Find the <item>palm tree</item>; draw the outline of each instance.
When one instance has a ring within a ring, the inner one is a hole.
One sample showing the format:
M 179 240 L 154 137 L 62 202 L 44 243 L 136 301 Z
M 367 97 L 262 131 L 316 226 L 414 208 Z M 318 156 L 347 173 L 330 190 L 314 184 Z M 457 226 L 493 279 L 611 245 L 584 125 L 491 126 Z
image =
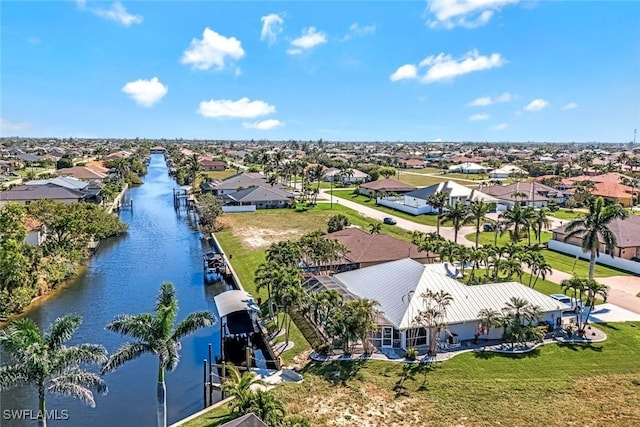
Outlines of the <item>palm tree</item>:
M 478 314 L 480 325 L 484 332 L 484 334 L 488 336 L 492 327 L 496 327 L 500 325 L 502 316 L 499 312 L 493 309 L 481 309 Z
M 0 332 L 0 348 L 17 363 L 0 367 L 0 392 L 27 384 L 38 386 L 38 426 L 46 426 L 46 412 L 45 397 L 46 393 L 71 396 L 78 398 L 91 407 L 96 407 L 91 389 L 106 395 L 107 388 L 103 380 L 95 373 L 82 369 L 80 365 L 93 364 L 102 364 L 107 360 L 106 351 L 101 345 L 91 344 L 83 344 L 72 346 L 65 345 L 82 322 L 82 317 L 75 315 L 67 315 L 54 321 L 46 333 L 41 332 L 38 326 L 33 320 L 25 318 L 14 321 Z
M 254 389 L 258 387 L 263 387 L 266 385 L 257 375 L 252 372 L 245 372 L 242 376 L 236 366 L 228 365 L 227 370 L 228 377 L 223 379 L 222 390 L 226 396 L 235 398 L 230 402 L 231 412 L 237 416 L 243 415 L 251 411 L 254 399 Z
M 599 283 L 592 279 L 585 279 L 584 282 L 584 288 L 586 292 L 587 296 L 586 307 L 589 309 L 585 317 L 584 316 L 585 321 L 582 327 L 582 331 L 584 334 L 584 329 L 589 320 L 590 313 L 591 313 L 595 305 L 595 301 L 598 296 L 605 302 L 607 301 L 609 291 L 608 287 L 604 285 Z
M 530 252 L 524 257 L 524 261 L 527 265 L 531 272 L 528 283 L 529 287 L 534 288 L 539 278 L 546 279 L 547 274 L 553 274 L 552 266 L 548 263 L 546 259 L 538 250 L 534 252 Z
M 277 398 L 274 394 L 263 390 L 257 390 L 253 395 L 252 403 L 250 409 L 256 416 L 265 422 L 269 426 L 280 426 L 285 418 L 286 410 L 282 401 Z
M 479 245 L 479 237 L 481 224 L 489 210 L 490 205 L 480 200 L 471 202 L 468 208 L 468 219 L 474 222 L 476 228 L 475 239 L 475 248 L 477 249 Z
M 523 207 L 516 203 L 512 208 L 500 214 L 499 218 L 503 225 L 502 232 L 507 231 L 508 229 L 510 234 L 512 242 L 517 242 L 521 240 L 521 229 L 529 227 L 529 221 L 532 211 Z M 510 230 L 513 226 L 513 231 Z
M 578 237 L 582 239 L 581 245 L 583 252 L 590 252 L 589 279 L 593 279 L 595 274 L 595 269 L 596 259 L 599 255 L 600 238 L 613 259 L 616 245 L 616 237 L 610 229 L 609 224 L 615 219 L 624 219 L 629 215 L 620 204 L 615 204 L 604 207 L 604 201 L 602 197 L 589 201 L 589 211 L 584 217 L 575 219 L 566 227 L 566 234 L 563 240 L 567 241 L 573 237 Z
M 188 162 L 188 170 L 191 177 L 191 184 L 195 191 L 195 189 L 196 177 L 201 169 L 201 168 L 197 154 L 194 153 L 189 159 Z
M 423 301 L 424 309 L 420 311 L 416 318 L 419 324 L 423 325 L 429 331 L 429 348 L 430 354 L 435 355 L 437 351 L 437 334 L 440 329 L 445 326 L 446 314 L 446 310 L 453 300 L 452 295 L 443 290 L 436 292 L 428 290 L 421 294 Z
M 370 234 L 378 234 L 381 232 L 381 228 L 382 226 L 380 222 L 374 222 L 369 224 L 369 230 Z
M 452 222 L 454 230 L 454 242 L 457 243 L 458 232 L 461 228 L 468 220 L 468 211 L 467 206 L 458 201 L 452 206 L 448 204 L 447 210 L 445 214 L 442 219 L 443 222 L 448 220 Z
M 113 354 L 109 358 L 102 368 L 102 373 L 112 372 L 125 363 L 138 358 L 144 354 L 149 353 L 157 355 L 159 359 L 157 393 L 157 422 L 159 427 L 166 427 L 166 399 L 165 370 L 172 371 L 178 366 L 179 358 L 180 340 L 202 328 L 213 325 L 216 321 L 214 315 L 208 311 L 199 311 L 190 314 L 176 326 L 175 321 L 178 310 L 178 302 L 176 298 L 174 285 L 169 282 L 163 282 L 160 288 L 155 309 L 155 314 L 145 313 L 137 315 L 120 315 L 106 326 L 107 330 L 134 338 L 134 342 L 125 343 Z
M 531 217 L 531 223 L 539 245 L 541 244 L 541 234 L 543 230 L 549 230 L 551 223 L 547 215 L 551 212 L 547 207 L 543 207 L 534 211 Z
M 449 199 L 449 193 L 443 192 L 437 192 L 428 197 L 428 202 L 431 207 L 437 210 L 436 234 L 440 235 L 440 224 L 443 210 L 447 204 Z

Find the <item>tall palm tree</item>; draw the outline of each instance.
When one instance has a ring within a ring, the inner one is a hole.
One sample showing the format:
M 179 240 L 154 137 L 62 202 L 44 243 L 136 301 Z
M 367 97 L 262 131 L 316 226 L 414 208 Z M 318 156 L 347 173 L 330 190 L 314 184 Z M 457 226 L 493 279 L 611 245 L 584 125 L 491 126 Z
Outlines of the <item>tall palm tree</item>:
M 200 163 L 199 162 L 198 155 L 194 153 L 189 159 L 188 161 L 188 165 L 187 165 L 189 173 L 191 177 L 191 184 L 195 191 L 196 176 L 197 178 L 198 173 L 201 169 Z
M 524 261 L 527 265 L 531 272 L 528 283 L 529 287 L 534 288 L 539 278 L 546 279 L 547 274 L 552 274 L 553 270 L 551 265 L 547 261 L 545 257 L 538 251 L 533 251 L 526 254 Z
M 428 202 L 431 207 L 437 210 L 436 234 L 440 235 L 440 224 L 443 210 L 447 204 L 449 200 L 449 193 L 445 192 L 437 192 L 428 197 Z
M 475 248 L 477 249 L 479 245 L 479 237 L 481 224 L 489 210 L 490 205 L 480 200 L 471 202 L 468 208 L 468 219 L 474 222 L 476 228 L 475 239 Z
M 14 321 L 0 332 L 0 346 L 16 363 L 0 367 L 0 392 L 24 385 L 35 385 L 38 389 L 38 426 L 46 426 L 46 412 L 45 397 L 46 393 L 71 396 L 78 398 L 91 407 L 95 407 L 92 389 L 100 393 L 106 394 L 107 388 L 103 380 L 96 374 L 81 368 L 80 365 L 101 364 L 107 360 L 106 351 L 101 345 L 91 344 L 83 344 L 72 346 L 65 345 L 82 322 L 82 317 L 75 315 L 67 315 L 54 321 L 47 332 L 43 333 L 33 320 L 25 318 Z
M 586 292 L 587 296 L 586 307 L 588 310 L 587 314 L 584 317 L 585 321 L 582 327 L 582 332 L 584 332 L 585 327 L 589 320 L 590 313 L 591 313 L 595 305 L 595 301 L 597 297 L 600 297 L 605 303 L 607 300 L 609 292 L 609 288 L 604 285 L 599 283 L 592 279 L 585 279 L 584 282 L 584 288 Z
M 121 315 L 105 326 L 107 330 L 132 337 L 135 341 L 123 344 L 115 353 L 111 355 L 102 368 L 102 373 L 112 372 L 125 363 L 134 360 L 146 353 L 156 354 L 159 360 L 158 371 L 157 398 L 157 422 L 159 427 L 166 427 L 166 399 L 165 370 L 172 371 L 178 366 L 179 358 L 180 340 L 202 328 L 213 325 L 216 321 L 214 315 L 208 311 L 200 311 L 189 314 L 186 318 L 176 325 L 175 321 L 178 310 L 178 301 L 176 297 L 174 285 L 169 282 L 163 282 L 160 288 L 155 309 L 155 314 L 145 313 L 137 315 Z
M 442 219 L 443 222 L 448 220 L 452 222 L 454 230 L 454 242 L 457 243 L 458 233 L 462 226 L 467 222 L 469 217 L 468 212 L 467 206 L 462 203 L 458 201 L 452 206 L 448 204 L 447 210 Z
M 583 252 L 590 252 L 589 279 L 593 279 L 595 274 L 596 259 L 599 255 L 600 239 L 604 243 L 606 251 L 610 253 L 611 257 L 614 257 L 614 250 L 616 246 L 616 237 L 610 229 L 609 224 L 615 219 L 624 219 L 629 215 L 620 204 L 616 204 L 605 206 L 602 196 L 598 198 L 590 201 L 588 205 L 590 210 L 584 217 L 573 220 L 566 228 L 565 242 L 574 237 L 582 238 L 581 245 Z
M 496 327 L 500 325 L 502 316 L 499 312 L 493 309 L 481 309 L 478 314 L 480 326 L 483 330 L 484 334 L 488 336 L 492 327 Z
M 509 231 L 512 241 L 517 242 L 521 240 L 522 229 L 526 229 L 529 225 L 529 220 L 531 216 L 531 210 L 521 206 L 517 202 L 512 208 L 505 211 L 499 215 L 499 219 L 503 225 L 502 232 Z M 513 230 L 509 229 L 513 226 Z
M 437 351 L 437 335 L 439 330 L 445 326 L 446 318 L 446 310 L 453 300 L 452 295 L 443 290 L 436 292 L 428 290 L 421 294 L 423 301 L 424 309 L 416 316 L 416 320 L 428 330 L 429 336 L 429 350 L 432 355 L 435 355 Z
M 541 234 L 543 230 L 547 230 L 551 227 L 551 222 L 547 216 L 550 212 L 549 208 L 545 207 L 541 207 L 540 209 L 534 211 L 531 217 L 531 223 L 539 245 L 541 244 Z

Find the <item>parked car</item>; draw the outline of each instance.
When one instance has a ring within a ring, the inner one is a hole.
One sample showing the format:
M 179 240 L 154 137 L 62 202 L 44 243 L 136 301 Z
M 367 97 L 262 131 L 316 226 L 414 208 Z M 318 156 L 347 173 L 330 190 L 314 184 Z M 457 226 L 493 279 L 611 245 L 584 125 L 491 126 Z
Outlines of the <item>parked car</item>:
M 5 172 L 6 177 L 7 176 L 20 177 L 20 175 L 18 173 L 14 172 Z
M 393 225 L 395 225 L 397 223 L 395 219 L 391 217 L 385 217 L 383 220 L 384 224 Z
M 485 232 L 490 232 L 494 231 L 494 225 L 490 223 L 485 223 L 484 225 L 483 223 L 482 230 Z

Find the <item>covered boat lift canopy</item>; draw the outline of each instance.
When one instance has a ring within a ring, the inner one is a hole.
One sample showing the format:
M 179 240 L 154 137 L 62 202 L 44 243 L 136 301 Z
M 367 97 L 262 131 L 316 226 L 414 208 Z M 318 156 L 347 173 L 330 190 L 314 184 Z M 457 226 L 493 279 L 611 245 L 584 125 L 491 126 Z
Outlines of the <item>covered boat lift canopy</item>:
M 260 309 L 250 294 L 241 290 L 230 290 L 217 295 L 214 298 L 215 303 L 220 317 L 224 317 L 232 313 L 240 311 L 249 311 L 260 312 Z

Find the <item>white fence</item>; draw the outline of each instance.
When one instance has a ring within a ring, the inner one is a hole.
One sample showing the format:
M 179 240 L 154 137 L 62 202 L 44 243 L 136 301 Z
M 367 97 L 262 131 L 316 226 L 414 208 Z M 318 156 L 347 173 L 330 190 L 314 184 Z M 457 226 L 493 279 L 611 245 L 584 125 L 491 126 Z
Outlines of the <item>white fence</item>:
M 222 206 L 222 211 L 225 213 L 232 213 L 251 212 L 255 212 L 256 210 L 256 206 L 254 205 L 244 205 L 240 206 L 229 205 L 225 206 Z
M 616 257 L 613 258 L 609 255 L 600 252 L 599 256 L 597 259 L 597 263 L 609 266 L 638 274 L 640 274 L 640 262 L 637 262 Z M 582 251 L 581 247 L 551 239 L 548 243 L 548 248 L 560 252 L 570 255 L 579 257 L 588 260 L 590 256 L 590 253 L 586 253 Z
M 425 206 L 417 208 L 410 206 L 404 204 L 399 201 L 395 201 L 381 198 L 376 199 L 377 204 L 384 206 L 414 215 L 419 215 L 425 213 L 430 212 L 430 206 Z

